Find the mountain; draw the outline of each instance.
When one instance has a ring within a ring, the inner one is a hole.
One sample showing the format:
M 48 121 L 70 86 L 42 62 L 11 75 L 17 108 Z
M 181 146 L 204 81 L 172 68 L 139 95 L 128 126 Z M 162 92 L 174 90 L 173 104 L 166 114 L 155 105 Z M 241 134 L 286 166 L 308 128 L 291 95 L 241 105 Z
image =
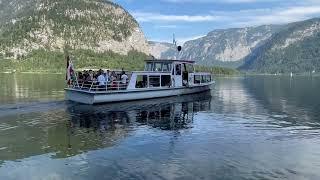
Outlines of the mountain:
M 262 73 L 302 73 L 315 71 L 320 72 L 320 19 L 318 18 L 308 20 L 289 24 L 283 27 L 282 30 L 275 34 L 263 45 L 256 49 L 249 55 L 245 59 L 245 63 L 239 68 L 242 70 L 255 72 Z
M 149 41 L 150 53 L 152 55 L 156 58 L 160 59 L 161 58 L 166 58 L 163 53 L 165 52 L 167 54 L 171 53 L 172 55 L 173 56 L 174 56 L 176 49 L 174 45 L 170 43 L 162 42 Z
M 209 32 L 206 36 L 194 40 L 188 41 L 183 44 L 182 52 L 178 53 L 176 50 L 165 44 L 161 44 L 165 46 L 165 47 L 161 53 L 161 58 L 167 58 L 190 59 L 195 60 L 198 64 L 205 65 L 210 65 L 231 66 L 235 67 L 241 65 L 243 58 L 250 54 L 253 50 L 260 46 L 276 32 L 282 27 L 278 25 L 263 25 L 265 26 L 251 27 L 242 28 L 222 29 L 216 30 Z
M 132 51 L 140 52 L 145 54 L 149 54 L 149 47 L 144 35 L 137 22 L 128 12 L 118 5 L 110 1 L 102 0 L 0 0 L 0 58 L 23 59 L 37 52 L 41 51 L 59 53 L 66 51 L 87 51 L 94 54 L 107 53 L 111 52 L 122 55 L 126 55 Z

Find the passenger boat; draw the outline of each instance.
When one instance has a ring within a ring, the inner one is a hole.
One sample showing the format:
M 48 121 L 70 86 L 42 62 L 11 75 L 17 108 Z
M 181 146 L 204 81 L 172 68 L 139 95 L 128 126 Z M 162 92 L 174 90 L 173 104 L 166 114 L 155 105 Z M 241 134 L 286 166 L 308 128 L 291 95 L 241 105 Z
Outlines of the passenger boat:
M 115 102 L 136 100 L 157 98 L 181 95 L 190 94 L 208 91 L 214 83 L 211 73 L 195 72 L 194 67 L 194 61 L 178 60 L 163 60 L 155 59 L 151 60 L 146 60 L 144 71 L 134 71 L 130 73 L 127 83 L 122 83 L 118 81 L 109 82 L 105 88 L 99 88 L 97 81 L 74 83 L 65 89 L 65 96 L 67 100 L 87 104 L 97 104 Z

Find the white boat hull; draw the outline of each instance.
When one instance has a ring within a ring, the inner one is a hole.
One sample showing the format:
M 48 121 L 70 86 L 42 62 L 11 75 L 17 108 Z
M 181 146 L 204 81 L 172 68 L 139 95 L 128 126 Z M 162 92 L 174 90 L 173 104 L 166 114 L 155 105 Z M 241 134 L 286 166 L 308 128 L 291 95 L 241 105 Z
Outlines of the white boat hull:
M 137 90 L 116 91 L 104 92 L 91 92 L 83 90 L 67 88 L 65 90 L 65 94 L 66 100 L 68 100 L 85 104 L 97 104 L 114 102 L 129 101 L 135 100 L 148 99 L 166 97 L 181 95 L 189 94 L 198 93 L 210 90 L 212 83 L 206 83 L 208 84 L 203 84 L 196 86 L 190 87 L 168 88 L 141 89 Z

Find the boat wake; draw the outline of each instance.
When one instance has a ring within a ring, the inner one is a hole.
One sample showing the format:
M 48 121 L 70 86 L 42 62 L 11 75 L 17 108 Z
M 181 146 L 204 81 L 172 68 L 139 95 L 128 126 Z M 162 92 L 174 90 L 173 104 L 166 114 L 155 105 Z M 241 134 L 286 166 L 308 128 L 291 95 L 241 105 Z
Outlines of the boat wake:
M 42 102 L 21 103 L 16 104 L 12 104 L 0 105 L 0 118 L 8 116 L 24 114 L 38 112 L 45 112 L 50 111 L 56 109 L 65 108 L 68 104 L 68 102 L 63 100 L 62 101 L 58 101 Z

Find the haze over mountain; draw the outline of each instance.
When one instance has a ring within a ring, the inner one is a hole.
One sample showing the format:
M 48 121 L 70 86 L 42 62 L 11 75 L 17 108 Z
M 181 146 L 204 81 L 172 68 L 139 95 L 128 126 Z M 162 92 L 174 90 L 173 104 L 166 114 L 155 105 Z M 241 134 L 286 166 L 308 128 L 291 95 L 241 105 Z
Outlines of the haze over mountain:
M 281 28 L 281 26 L 275 25 L 264 25 L 264 26 L 241 28 L 223 29 L 215 30 L 210 32 L 205 36 L 194 40 L 188 41 L 183 44 L 183 50 L 179 53 L 169 45 L 165 43 L 156 43 L 150 44 L 150 46 L 161 45 L 165 47 L 161 53 L 158 52 L 157 55 L 160 54 L 162 55 L 156 57 L 166 58 L 189 59 L 195 60 L 198 64 L 207 65 L 216 65 L 227 66 L 239 64 L 240 62 L 256 48 L 260 46 L 276 32 Z M 152 50 L 151 53 L 156 54 Z

